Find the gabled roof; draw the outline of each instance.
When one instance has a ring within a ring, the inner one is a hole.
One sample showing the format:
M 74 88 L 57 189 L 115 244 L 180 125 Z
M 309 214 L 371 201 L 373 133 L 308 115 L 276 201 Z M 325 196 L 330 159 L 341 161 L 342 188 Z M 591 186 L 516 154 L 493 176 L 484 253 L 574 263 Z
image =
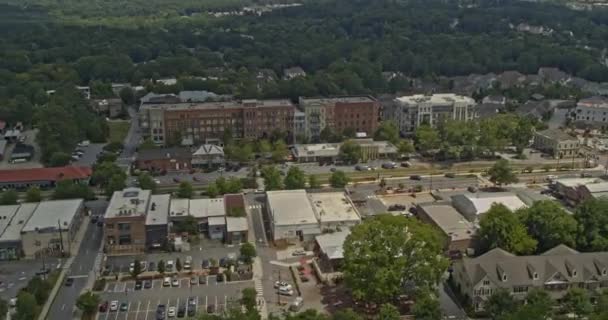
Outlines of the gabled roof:
M 600 281 L 608 281 L 608 252 L 580 253 L 564 245 L 560 245 L 542 254 L 534 256 L 516 256 L 501 249 L 494 249 L 476 258 L 464 258 L 461 262 L 465 273 L 474 286 L 486 276 L 496 287 L 509 288 L 516 286 L 541 285 L 545 283 L 574 283 Z

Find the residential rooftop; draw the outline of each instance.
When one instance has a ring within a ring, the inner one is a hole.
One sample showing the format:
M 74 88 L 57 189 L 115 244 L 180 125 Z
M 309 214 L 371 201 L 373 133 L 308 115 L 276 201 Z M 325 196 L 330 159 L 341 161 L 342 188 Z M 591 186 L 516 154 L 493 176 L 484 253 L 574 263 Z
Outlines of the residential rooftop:
M 347 196 L 342 192 L 324 192 L 322 193 L 308 193 L 308 197 L 312 205 L 312 207 L 320 223 L 341 222 L 357 222 L 361 220 L 361 218 L 357 210 Z
M 175 217 L 186 216 L 190 214 L 190 201 L 189 199 L 181 198 L 174 198 L 176 199 L 171 199 L 170 203 L 170 207 L 169 214 L 170 212 L 170 217 Z
M 266 193 L 270 212 L 276 226 L 318 223 L 315 213 L 307 196 L 305 190 L 283 190 L 279 191 L 269 191 Z
M 13 242 L 21 240 L 21 232 L 25 225 L 28 221 L 38 206 L 38 203 L 22 203 L 19 207 L 15 214 L 12 218 L 9 223 L 4 230 L 0 237 L 0 242 Z
M 30 232 L 47 229 L 57 230 L 58 225 L 60 225 L 62 230 L 68 229 L 77 213 L 83 207 L 84 199 L 71 199 L 67 200 L 60 200 L 44 201 L 40 202 L 27 222 L 21 232 Z
M 316 236 L 315 239 L 322 253 L 323 253 L 330 259 L 344 259 L 344 253 L 343 246 L 346 239 L 351 232 L 347 229 L 342 231 L 324 234 Z
M 150 205 L 147 212 L 146 217 L 146 225 L 166 225 L 168 222 L 169 207 L 171 199 L 170 194 L 161 194 L 157 195 L 152 195 L 150 198 Z
M 19 209 L 19 205 L 4 205 L 0 206 L 0 235 L 2 234 L 10 223 L 13 217 Z
M 453 241 L 464 240 L 473 238 L 477 228 L 462 215 L 452 206 L 448 204 L 437 204 L 429 203 L 419 205 L 426 214 L 433 222 L 438 227 L 442 230 L 445 235 L 449 237 Z
M 104 215 L 105 219 L 126 216 L 145 216 L 147 212 L 148 207 L 151 194 L 151 190 L 145 190 L 138 188 L 128 188 L 114 192 Z
M 548 138 L 556 140 L 562 140 L 560 141 L 567 140 L 578 140 L 577 138 L 570 135 L 562 130 L 558 129 L 549 129 L 537 132 L 537 134 L 541 135 Z
M 247 218 L 245 217 L 226 217 L 227 232 L 238 232 L 247 231 L 248 229 L 248 225 Z

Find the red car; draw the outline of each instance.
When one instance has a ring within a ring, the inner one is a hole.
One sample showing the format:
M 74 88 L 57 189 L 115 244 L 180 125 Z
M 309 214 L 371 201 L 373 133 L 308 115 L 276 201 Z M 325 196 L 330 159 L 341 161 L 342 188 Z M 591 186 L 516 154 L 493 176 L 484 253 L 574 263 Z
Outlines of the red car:
M 99 305 L 99 312 L 106 312 L 108 309 L 108 301 L 107 301 L 103 302 L 103 303 Z

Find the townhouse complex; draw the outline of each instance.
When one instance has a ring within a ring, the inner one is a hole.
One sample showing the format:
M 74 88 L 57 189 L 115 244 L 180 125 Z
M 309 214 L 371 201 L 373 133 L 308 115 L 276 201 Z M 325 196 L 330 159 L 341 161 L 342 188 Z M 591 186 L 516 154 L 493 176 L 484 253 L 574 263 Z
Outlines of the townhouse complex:
M 287 100 L 259 100 L 253 99 L 237 101 L 233 100 L 221 102 L 185 102 L 172 95 L 170 99 L 145 99 L 140 107 L 140 126 L 145 137 L 151 139 L 156 145 L 218 143 L 227 133 L 237 139 L 241 138 L 254 139 L 266 137 L 277 131 L 285 132 L 290 137 L 301 135 L 313 139 L 318 139 L 322 130 L 328 127 L 337 132 L 341 132 L 348 128 L 371 136 L 378 126 L 380 114 L 380 104 L 375 98 L 368 96 L 338 97 L 332 98 L 301 98 L 298 106 Z

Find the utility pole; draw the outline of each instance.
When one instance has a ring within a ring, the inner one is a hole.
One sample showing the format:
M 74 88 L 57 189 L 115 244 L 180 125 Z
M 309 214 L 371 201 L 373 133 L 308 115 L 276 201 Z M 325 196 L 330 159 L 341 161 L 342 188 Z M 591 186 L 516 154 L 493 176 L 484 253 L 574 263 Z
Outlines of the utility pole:
M 280 305 L 281 305 L 280 296 L 280 290 L 278 290 L 277 291 L 277 304 Z M 278 275 L 279 289 L 280 289 L 281 277 L 281 272 L 282 271 L 278 270 Z

